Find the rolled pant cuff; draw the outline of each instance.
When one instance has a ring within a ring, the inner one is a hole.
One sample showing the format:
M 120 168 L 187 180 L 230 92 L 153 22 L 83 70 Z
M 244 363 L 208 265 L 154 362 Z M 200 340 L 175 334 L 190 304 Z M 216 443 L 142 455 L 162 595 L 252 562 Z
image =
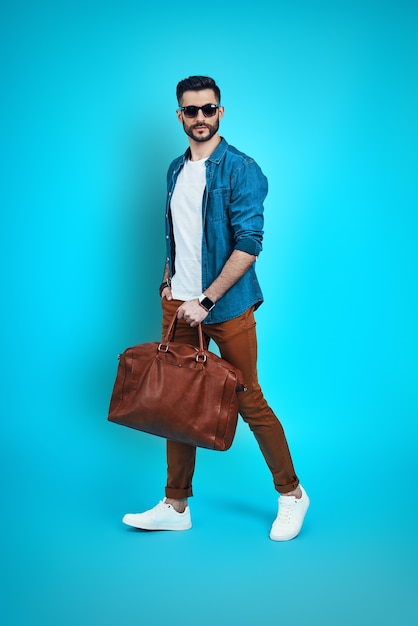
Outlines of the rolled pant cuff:
M 175 489 L 167 487 L 165 489 L 165 494 L 167 498 L 179 500 L 185 499 L 193 496 L 192 488 L 186 489 Z
M 298 487 L 299 483 L 299 480 L 295 481 L 289 485 L 283 486 L 275 486 L 275 488 L 278 492 L 282 494 L 286 494 L 294 490 Z

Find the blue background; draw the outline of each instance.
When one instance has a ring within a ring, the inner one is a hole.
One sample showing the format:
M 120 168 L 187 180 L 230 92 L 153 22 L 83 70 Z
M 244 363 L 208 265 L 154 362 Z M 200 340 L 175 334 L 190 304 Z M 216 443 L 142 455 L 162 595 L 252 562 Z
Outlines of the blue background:
M 417 316 L 418 9 L 414 1 L 306 2 L 141 3 L 132 1 L 16 2 L 1 7 L 1 248 L 2 268 L 1 535 L 1 621 L 8 626 L 202 624 L 388 625 L 413 624 L 417 617 Z M 284 423 L 298 473 L 313 502 L 302 535 L 288 545 L 269 542 L 268 531 L 276 512 L 276 493 L 253 437 L 241 422 L 233 448 L 227 454 L 199 451 L 192 510 L 194 527 L 189 533 L 140 533 L 121 526 L 122 514 L 152 506 L 162 497 L 165 480 L 164 441 L 107 423 L 107 410 L 119 353 L 128 345 L 159 338 L 160 312 L 157 291 L 163 268 L 163 210 L 166 166 L 186 148 L 186 139 L 175 117 L 175 86 L 180 79 L 195 73 L 213 75 L 221 87 L 225 114 L 221 132 L 230 143 L 256 158 L 270 180 L 270 191 L 265 208 L 265 243 L 257 267 L 266 300 L 257 315 L 260 349 L 259 371 L 265 393 Z

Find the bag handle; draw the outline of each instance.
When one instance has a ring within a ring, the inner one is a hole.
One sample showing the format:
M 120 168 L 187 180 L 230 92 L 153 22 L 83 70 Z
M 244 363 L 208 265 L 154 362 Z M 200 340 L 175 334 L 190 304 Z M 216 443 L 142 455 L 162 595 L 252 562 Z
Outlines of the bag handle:
M 171 321 L 166 334 L 162 341 L 159 345 L 157 350 L 167 352 L 168 350 L 169 343 L 174 340 L 177 323 L 177 309 Z M 199 345 L 199 353 L 195 359 L 201 361 L 206 361 L 206 356 L 204 352 L 206 348 L 206 344 L 203 337 L 202 325 L 199 322 L 197 329 L 198 329 Z
M 169 343 L 174 340 L 175 333 L 177 322 L 177 309 L 171 321 L 166 334 L 158 346 L 158 351 L 168 352 L 169 348 Z M 205 363 L 207 359 L 205 352 L 206 348 L 206 343 L 202 329 L 202 324 L 198 323 L 199 349 L 194 360 L 201 363 Z M 247 386 L 242 382 L 238 382 L 236 388 L 236 392 L 247 391 Z M 238 373 L 238 381 L 242 377 L 242 373 L 237 369 L 231 366 L 232 370 Z

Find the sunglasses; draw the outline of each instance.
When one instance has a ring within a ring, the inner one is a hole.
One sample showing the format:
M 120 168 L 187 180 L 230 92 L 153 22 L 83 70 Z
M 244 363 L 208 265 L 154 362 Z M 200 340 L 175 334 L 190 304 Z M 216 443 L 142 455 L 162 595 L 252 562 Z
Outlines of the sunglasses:
M 184 113 L 185 117 L 190 118 L 195 118 L 198 114 L 200 109 L 205 117 L 212 117 L 215 115 L 216 111 L 221 105 L 219 104 L 206 104 L 201 107 L 196 106 L 192 105 L 190 106 L 180 107 L 180 110 Z

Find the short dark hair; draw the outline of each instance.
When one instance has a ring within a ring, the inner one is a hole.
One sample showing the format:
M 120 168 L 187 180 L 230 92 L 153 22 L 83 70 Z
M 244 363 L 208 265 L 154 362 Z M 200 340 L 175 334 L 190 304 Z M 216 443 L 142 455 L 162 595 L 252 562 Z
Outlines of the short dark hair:
M 205 76 L 191 76 L 187 78 L 180 81 L 177 86 L 176 90 L 177 100 L 179 105 L 181 105 L 184 92 L 189 90 L 194 91 L 198 91 L 206 89 L 212 89 L 214 92 L 219 104 L 221 99 L 220 89 L 212 78 Z

